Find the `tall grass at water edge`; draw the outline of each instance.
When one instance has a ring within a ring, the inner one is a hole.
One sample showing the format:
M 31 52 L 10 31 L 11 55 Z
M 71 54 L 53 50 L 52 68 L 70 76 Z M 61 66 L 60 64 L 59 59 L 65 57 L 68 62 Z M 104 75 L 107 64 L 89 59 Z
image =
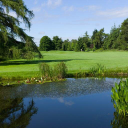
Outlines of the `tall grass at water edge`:
M 104 65 L 97 63 L 99 64 L 95 64 L 97 65 L 95 66 L 91 68 L 90 67 L 89 74 L 94 75 L 103 75 L 106 71 L 106 67 Z
M 41 79 L 46 80 L 53 80 L 51 81 L 56 80 L 58 80 L 66 78 L 67 71 L 67 67 L 65 63 L 63 62 L 56 64 L 53 68 L 48 65 L 49 64 L 44 63 L 40 63 L 39 66 L 39 70 L 41 74 Z

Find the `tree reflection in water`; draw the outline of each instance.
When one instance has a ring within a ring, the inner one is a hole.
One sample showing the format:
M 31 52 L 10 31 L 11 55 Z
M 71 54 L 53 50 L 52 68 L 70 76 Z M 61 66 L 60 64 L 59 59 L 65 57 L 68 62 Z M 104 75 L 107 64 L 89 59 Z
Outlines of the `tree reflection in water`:
M 7 100 L 0 99 L 0 128 L 24 128 L 28 126 L 26 125 L 28 125 L 30 121 L 32 116 L 37 113 L 37 107 L 36 109 L 35 104 L 33 100 L 30 101 L 28 106 L 26 108 L 23 101 L 23 98 L 16 98 L 14 99 L 5 99 Z

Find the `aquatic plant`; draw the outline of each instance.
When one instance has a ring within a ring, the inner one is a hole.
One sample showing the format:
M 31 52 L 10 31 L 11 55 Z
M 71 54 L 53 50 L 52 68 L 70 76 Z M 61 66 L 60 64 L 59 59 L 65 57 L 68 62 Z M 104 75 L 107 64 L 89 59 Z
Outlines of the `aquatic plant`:
M 117 112 L 118 110 L 119 114 L 122 114 L 127 115 L 128 113 L 128 79 L 124 80 L 121 80 L 119 84 L 115 83 L 115 87 L 112 88 L 112 95 L 111 96 L 114 107 L 116 110 Z
M 54 70 L 53 73 L 57 78 L 61 79 L 66 77 L 67 71 L 67 67 L 65 63 L 64 62 L 60 62 L 60 63 L 54 66 Z
M 67 71 L 67 67 L 65 63 L 63 62 L 62 62 L 58 63 L 58 64 L 53 67 L 55 68 L 51 68 L 48 64 L 44 63 L 40 63 L 39 65 L 39 69 L 41 74 L 41 78 L 44 80 L 51 80 L 64 79 L 66 77 Z
M 41 73 L 42 78 L 45 79 L 50 79 L 52 75 L 52 70 L 48 64 L 44 63 L 40 63 L 39 65 L 39 69 Z
M 101 75 L 105 73 L 106 69 L 104 65 L 98 63 L 97 65 L 91 68 L 90 67 L 89 74 L 96 75 Z

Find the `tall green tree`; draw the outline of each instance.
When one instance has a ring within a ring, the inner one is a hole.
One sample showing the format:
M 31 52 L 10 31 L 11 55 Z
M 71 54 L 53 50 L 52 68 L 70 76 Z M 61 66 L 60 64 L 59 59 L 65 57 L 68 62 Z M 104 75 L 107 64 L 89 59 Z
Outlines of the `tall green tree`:
M 21 41 L 27 44 L 26 46 L 29 50 L 31 45 L 31 50 L 35 51 L 33 52 L 38 52 L 38 53 L 40 57 L 42 56 L 33 40 L 33 37 L 31 37 L 26 34 L 24 29 L 20 27 L 21 23 L 23 23 L 25 24 L 26 28 L 30 29 L 31 25 L 31 20 L 34 16 L 33 12 L 28 9 L 24 3 L 24 1 L 22 0 L 0 0 L 0 49 L 5 49 L 9 49 L 8 44 L 8 42 L 13 42 L 18 44 L 20 42 L 16 39 L 21 39 Z M 17 17 L 14 17 L 10 15 L 10 12 L 15 12 L 15 13 Z M 6 50 L 2 50 L 4 51 Z M 22 19 L 22 22 L 21 21 Z M 4 53 L 5 55 L 5 52 Z
M 79 42 L 75 39 L 72 39 L 71 42 L 71 48 L 74 52 L 75 50 L 75 45 Z
M 78 41 L 75 45 L 75 49 L 73 49 L 77 52 L 80 51 L 80 47 Z
M 125 20 L 124 21 L 121 25 L 119 36 L 117 39 L 118 49 L 128 50 L 128 18 Z
M 104 45 L 105 49 L 114 49 L 115 48 L 116 49 L 118 47 L 117 42 L 117 38 L 119 37 L 120 31 L 120 27 L 116 27 L 116 25 L 115 25 L 111 28 L 110 32 L 109 36 L 108 34 L 104 42 Z
M 53 40 L 54 47 L 55 45 L 55 50 L 61 50 L 62 48 L 62 43 L 63 43 L 62 39 L 57 36 L 54 36 L 52 42 Z
M 68 39 L 66 40 L 64 40 L 62 45 L 62 49 L 63 51 L 67 51 L 68 49 L 68 44 L 70 43 Z
M 98 33 L 98 30 L 96 28 L 93 32 L 92 37 L 91 36 L 92 42 L 94 42 L 92 41 L 96 38 L 96 34 Z
M 88 34 L 87 31 L 86 32 L 83 38 L 83 43 L 84 47 L 83 45 L 84 49 L 85 51 L 88 47 L 89 49 L 91 44 L 91 39 L 90 39 Z
M 45 36 L 41 38 L 40 43 L 39 49 L 42 51 L 48 51 L 53 49 L 53 45 L 51 39 L 47 36 Z
M 94 31 L 93 33 L 94 33 L 92 37 L 92 40 L 95 47 L 97 49 L 101 48 L 103 46 L 105 37 L 104 28 L 99 31 L 95 30 Z

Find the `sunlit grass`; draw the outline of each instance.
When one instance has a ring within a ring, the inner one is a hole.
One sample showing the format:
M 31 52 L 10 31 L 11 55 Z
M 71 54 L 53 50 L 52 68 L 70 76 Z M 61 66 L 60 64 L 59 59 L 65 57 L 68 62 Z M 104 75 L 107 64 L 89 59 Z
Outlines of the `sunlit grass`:
M 29 61 L 21 59 L 19 60 L 12 60 L 8 61 L 0 62 L 0 76 L 5 77 L 17 77 L 15 76 L 27 77 L 32 76 L 39 75 L 39 63 L 42 62 L 48 63 L 51 67 L 54 67 L 58 62 L 62 62 L 62 60 L 66 64 L 68 69 L 68 73 L 77 73 L 81 71 L 86 72 L 93 67 L 98 64 L 104 65 L 106 68 L 106 70 L 111 70 L 109 71 L 118 70 L 127 70 L 128 64 L 128 52 L 124 51 L 114 51 L 96 52 L 83 52 L 65 51 L 51 51 L 47 52 L 42 52 L 43 56 L 43 59 L 40 59 L 36 58 L 33 60 Z

